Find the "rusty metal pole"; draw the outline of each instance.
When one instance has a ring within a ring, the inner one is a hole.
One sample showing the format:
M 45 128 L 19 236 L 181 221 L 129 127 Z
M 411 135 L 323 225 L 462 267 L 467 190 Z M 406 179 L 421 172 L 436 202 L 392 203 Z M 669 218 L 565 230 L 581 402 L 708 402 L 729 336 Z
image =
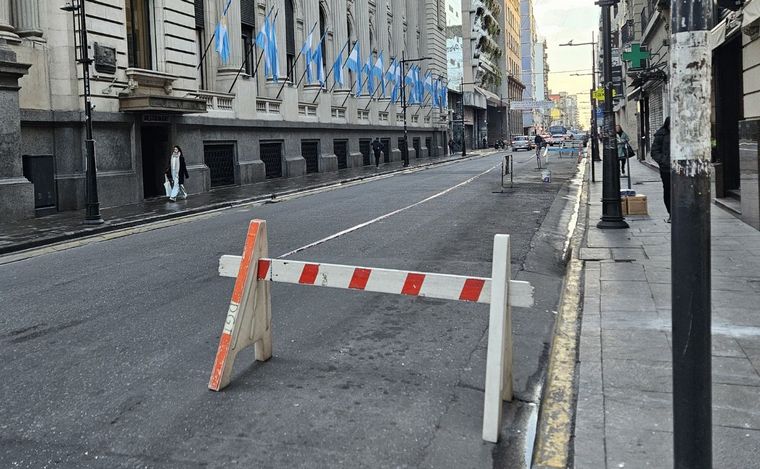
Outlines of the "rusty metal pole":
M 672 278 L 672 322 L 674 465 L 676 469 L 712 469 L 711 341 L 711 245 L 710 213 L 711 187 L 710 183 L 711 133 L 711 52 L 708 41 L 712 2 L 707 0 L 672 0 L 670 65 L 671 75 L 671 134 L 672 225 L 671 246 Z

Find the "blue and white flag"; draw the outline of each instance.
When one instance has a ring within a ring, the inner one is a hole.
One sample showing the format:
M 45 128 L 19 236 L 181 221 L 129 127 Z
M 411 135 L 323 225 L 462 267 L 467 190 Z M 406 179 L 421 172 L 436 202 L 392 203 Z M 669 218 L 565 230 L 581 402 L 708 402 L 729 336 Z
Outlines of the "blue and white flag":
M 363 68 L 367 77 L 367 86 L 368 94 L 373 95 L 375 91 L 374 82 L 373 63 L 372 58 L 372 54 L 370 53 L 367 59 L 367 61 Z
M 346 62 L 346 68 L 352 71 L 357 74 L 357 85 L 356 96 L 360 95 L 363 87 L 362 78 L 362 67 L 360 50 L 359 45 L 360 47 L 358 40 L 352 49 Z
M 440 82 L 438 79 L 434 79 L 433 81 L 432 79 L 432 89 L 431 93 L 432 101 L 432 106 L 434 107 L 438 107 L 439 99 L 439 88 Z
M 415 77 L 416 81 L 415 88 L 417 94 L 416 99 L 417 99 L 417 103 L 422 104 L 424 99 L 424 87 L 421 69 L 419 66 L 416 66 Z
M 414 89 L 416 82 L 414 77 L 415 73 L 414 70 L 414 66 L 411 66 L 404 79 L 404 85 L 408 86 L 407 97 L 407 103 L 411 104 L 415 102 L 415 96 Z
M 225 64 L 229 62 L 230 54 L 229 36 L 226 24 L 226 19 L 224 16 L 217 25 L 215 32 L 215 49 L 219 54 L 221 62 Z
M 301 52 L 305 59 L 306 80 L 309 85 L 313 82 L 312 71 L 312 37 L 313 33 L 311 31 L 307 37 L 302 47 Z
M 385 97 L 386 95 L 384 75 L 383 56 L 383 52 L 381 51 L 378 56 L 377 60 L 375 62 L 373 70 L 373 74 L 377 76 L 378 80 L 378 84 L 381 88 L 382 93 L 382 97 Z
M 424 92 L 426 92 L 430 95 L 432 96 L 433 92 L 433 83 L 432 74 L 429 70 L 424 76 Z M 423 99 L 424 101 L 424 96 Z
M 441 83 L 440 94 L 441 92 L 441 98 L 439 102 L 441 110 L 447 107 L 447 98 L 448 88 L 447 84 Z
M 278 54 L 276 40 L 276 31 L 274 25 L 270 19 L 270 14 L 267 14 L 261 31 L 257 34 L 256 43 L 262 50 L 265 61 L 265 77 L 272 77 L 276 82 L 279 78 L 279 67 Z
M 311 54 L 313 63 L 316 68 L 316 79 L 321 86 L 325 87 L 325 74 L 324 69 L 322 47 L 320 42 L 315 50 Z
M 339 52 L 333 65 L 333 72 L 334 80 L 337 85 L 343 86 L 344 84 L 343 73 L 342 52 L 343 51 Z

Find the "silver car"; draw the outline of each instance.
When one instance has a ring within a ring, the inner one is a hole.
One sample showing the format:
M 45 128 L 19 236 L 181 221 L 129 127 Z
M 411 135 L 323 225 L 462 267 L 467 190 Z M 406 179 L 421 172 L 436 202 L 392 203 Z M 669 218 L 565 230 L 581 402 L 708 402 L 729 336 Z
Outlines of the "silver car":
M 531 150 L 532 147 L 530 137 L 526 136 L 517 136 L 513 138 L 511 145 L 513 151 L 523 150 Z

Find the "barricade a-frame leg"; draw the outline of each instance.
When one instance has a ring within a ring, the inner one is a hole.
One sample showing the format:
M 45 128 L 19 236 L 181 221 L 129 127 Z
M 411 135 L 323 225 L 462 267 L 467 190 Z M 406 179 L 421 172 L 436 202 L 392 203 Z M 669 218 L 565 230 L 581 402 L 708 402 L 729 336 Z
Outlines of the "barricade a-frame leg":
M 268 257 L 268 248 L 266 222 L 262 220 L 252 220 L 249 225 L 243 253 L 232 296 L 216 356 L 209 386 L 212 390 L 219 391 L 229 384 L 236 355 L 243 349 L 251 345 L 255 345 L 255 358 L 259 361 L 266 361 L 272 356 L 271 301 L 269 282 L 257 280 L 259 259 Z
M 489 324 L 483 422 L 483 440 L 497 443 L 501 424 L 503 400 L 511 401 L 513 396 L 512 377 L 512 342 L 511 311 L 509 299 L 509 289 L 511 273 L 511 265 L 510 240 L 509 235 L 495 235 L 494 242 L 492 264 L 492 281 Z

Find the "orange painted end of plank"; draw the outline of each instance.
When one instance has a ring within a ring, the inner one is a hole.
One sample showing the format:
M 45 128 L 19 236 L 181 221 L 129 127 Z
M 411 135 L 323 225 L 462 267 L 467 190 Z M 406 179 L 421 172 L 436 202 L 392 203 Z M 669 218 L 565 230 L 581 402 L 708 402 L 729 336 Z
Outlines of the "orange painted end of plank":
M 250 222 L 240 266 L 234 287 L 231 301 L 239 304 L 241 302 L 247 276 L 249 271 L 255 245 L 261 221 L 255 220 Z
M 220 391 L 221 381 L 225 363 L 228 355 L 231 342 L 231 334 L 227 333 L 223 333 L 220 338 L 220 342 L 218 348 L 209 385 L 209 389 L 216 391 Z

